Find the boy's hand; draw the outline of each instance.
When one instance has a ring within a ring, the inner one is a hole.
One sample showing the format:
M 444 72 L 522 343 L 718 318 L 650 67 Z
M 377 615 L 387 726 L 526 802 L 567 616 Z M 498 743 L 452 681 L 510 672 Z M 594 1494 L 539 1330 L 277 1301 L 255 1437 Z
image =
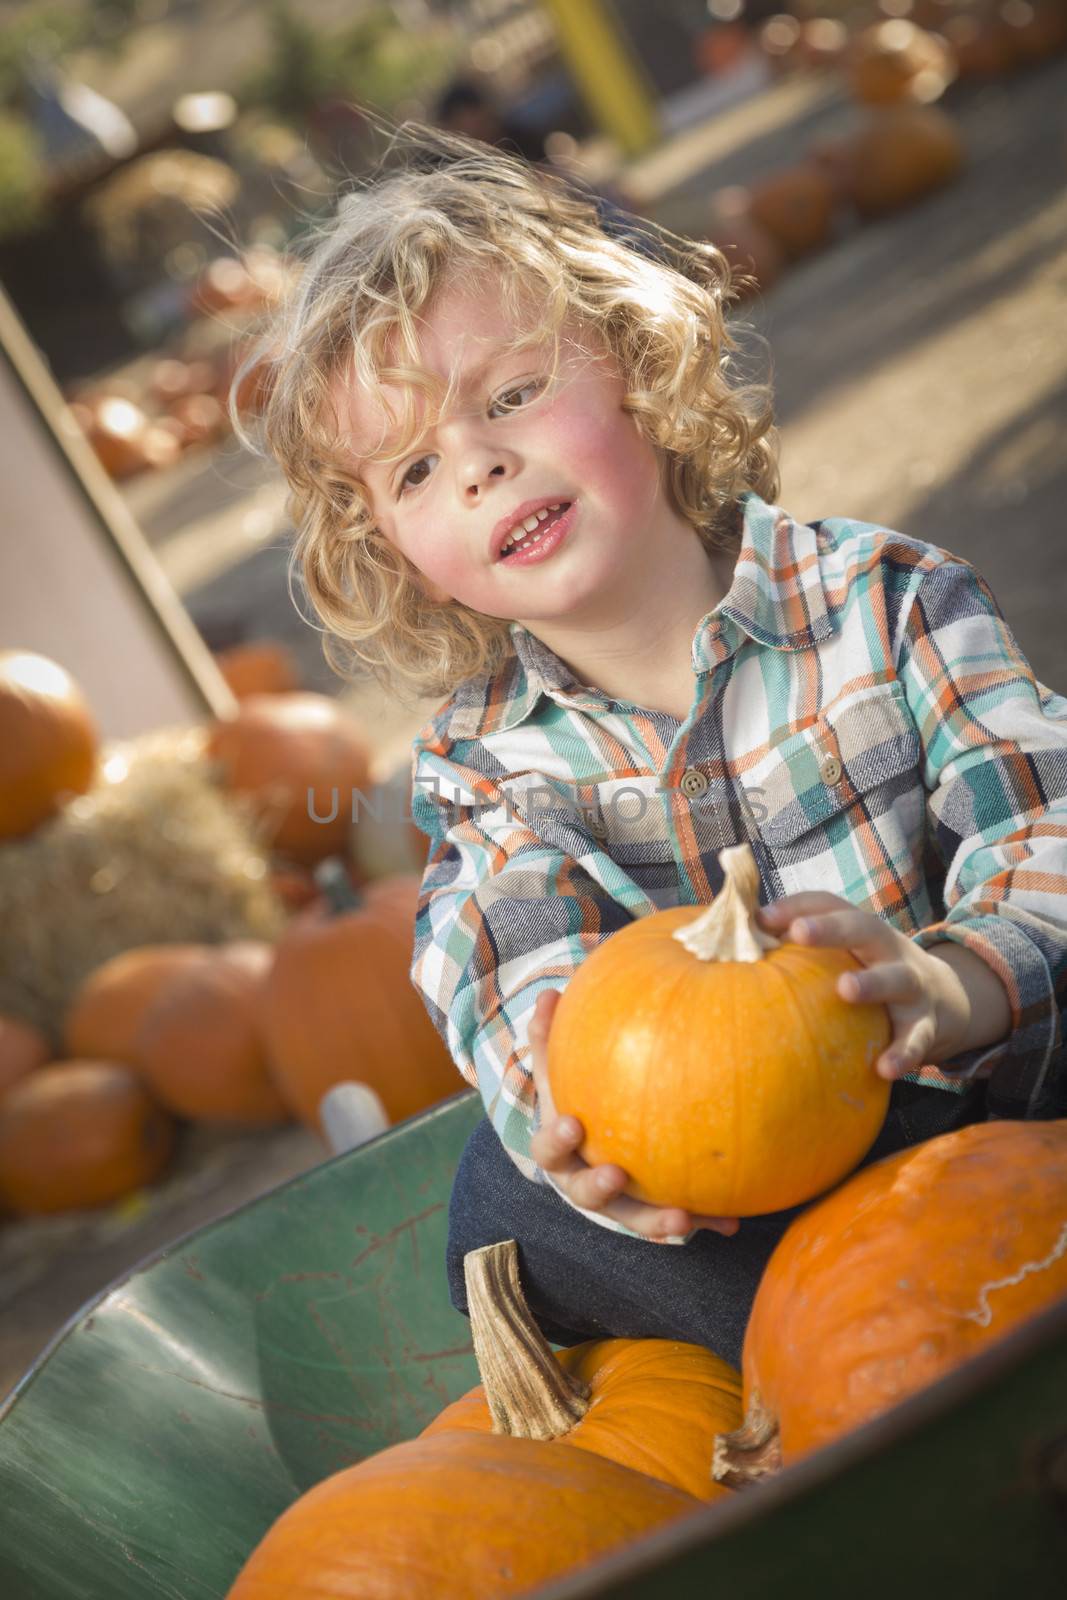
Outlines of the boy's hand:
M 730 1236 L 738 1230 L 738 1220 L 694 1214 L 679 1208 L 659 1208 L 622 1193 L 630 1178 L 618 1165 L 589 1166 L 577 1153 L 585 1135 L 581 1123 L 571 1117 L 558 1117 L 552 1099 L 547 1070 L 547 1040 L 552 1017 L 560 997 L 558 992 L 546 992 L 539 997 L 529 1031 L 532 1070 L 541 1112 L 541 1126 L 531 1139 L 531 1155 L 573 1204 L 587 1210 L 599 1212 L 657 1243 L 702 1227 Z
M 1002 984 L 990 966 L 970 950 L 947 941 L 926 951 L 873 913 L 861 910 L 836 895 L 811 891 L 786 897 L 760 909 L 759 919 L 771 934 L 801 945 L 846 948 L 867 969 L 841 975 L 836 991 L 844 1001 L 885 1004 L 892 1024 L 892 1041 L 874 1065 L 885 1079 L 896 1079 L 928 1063 L 943 1063 L 965 1049 L 993 1043 L 1006 1036 L 1010 1025 L 1010 1006 Z

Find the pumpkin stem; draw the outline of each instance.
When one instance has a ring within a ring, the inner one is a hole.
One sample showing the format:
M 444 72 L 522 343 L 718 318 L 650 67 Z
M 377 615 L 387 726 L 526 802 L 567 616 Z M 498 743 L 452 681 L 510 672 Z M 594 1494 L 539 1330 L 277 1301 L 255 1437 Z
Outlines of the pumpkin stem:
M 741 1427 L 729 1433 L 717 1435 L 714 1442 L 712 1469 L 712 1478 L 728 1488 L 737 1489 L 749 1487 L 763 1478 L 774 1475 L 781 1470 L 782 1462 L 778 1423 L 762 1406 L 758 1393 L 754 1394 Z
M 748 843 L 723 849 L 719 854 L 719 862 L 724 874 L 724 884 L 710 906 L 692 920 L 674 931 L 673 935 L 691 954 L 704 961 L 758 962 L 767 951 L 779 948 L 780 941 L 760 928 L 755 920 L 759 902 L 760 877 L 754 856 Z
M 493 1422 L 493 1432 L 538 1440 L 553 1439 L 571 1430 L 588 1408 L 588 1386 L 566 1374 L 533 1319 L 521 1290 L 516 1241 L 509 1240 L 468 1252 L 463 1261 L 475 1355 Z
M 341 858 L 334 856 L 325 859 L 315 867 L 313 876 L 332 916 L 339 916 L 361 909 L 364 899 L 354 888 Z

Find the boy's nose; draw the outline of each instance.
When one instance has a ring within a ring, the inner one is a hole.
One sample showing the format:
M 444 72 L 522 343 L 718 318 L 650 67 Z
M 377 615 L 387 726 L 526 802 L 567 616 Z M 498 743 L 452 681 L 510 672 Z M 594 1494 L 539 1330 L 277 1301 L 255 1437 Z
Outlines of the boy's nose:
M 517 459 L 512 452 L 498 448 L 494 450 L 483 449 L 468 450 L 458 462 L 458 483 L 464 499 L 477 501 L 494 483 L 506 481 L 516 473 Z

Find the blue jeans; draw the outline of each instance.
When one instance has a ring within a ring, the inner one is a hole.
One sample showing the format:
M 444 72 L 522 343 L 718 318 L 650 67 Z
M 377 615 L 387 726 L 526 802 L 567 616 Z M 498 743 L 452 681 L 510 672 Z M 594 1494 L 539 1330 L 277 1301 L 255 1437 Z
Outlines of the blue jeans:
M 483 1119 L 469 1138 L 456 1173 L 450 1201 L 447 1270 L 452 1304 L 467 1314 L 462 1258 L 471 1249 L 514 1238 L 518 1244 L 521 1281 L 527 1302 L 543 1334 L 553 1344 L 569 1346 L 595 1337 L 662 1337 L 701 1344 L 737 1366 L 750 1309 L 764 1266 L 784 1231 L 805 1206 L 743 1220 L 733 1238 L 701 1229 L 682 1246 L 668 1246 L 612 1232 L 589 1221 L 548 1186 L 526 1180 L 506 1153 L 490 1123 Z M 981 1085 L 961 1095 L 901 1082 L 893 1086 L 888 1117 L 862 1166 L 929 1138 L 983 1118 L 985 1111 Z

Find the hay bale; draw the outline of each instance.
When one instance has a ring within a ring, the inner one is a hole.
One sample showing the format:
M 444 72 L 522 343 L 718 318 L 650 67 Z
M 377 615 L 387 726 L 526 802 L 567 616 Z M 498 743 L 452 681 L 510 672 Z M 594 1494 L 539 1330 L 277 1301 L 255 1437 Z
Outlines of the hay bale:
M 286 916 L 270 884 L 269 861 L 247 813 L 217 787 L 204 757 L 201 731 L 176 729 L 106 748 L 94 787 L 30 836 L 0 845 L 0 1010 L 40 1027 L 58 1047 L 65 1010 L 79 985 L 92 970 L 120 952 L 148 943 L 275 939 Z

